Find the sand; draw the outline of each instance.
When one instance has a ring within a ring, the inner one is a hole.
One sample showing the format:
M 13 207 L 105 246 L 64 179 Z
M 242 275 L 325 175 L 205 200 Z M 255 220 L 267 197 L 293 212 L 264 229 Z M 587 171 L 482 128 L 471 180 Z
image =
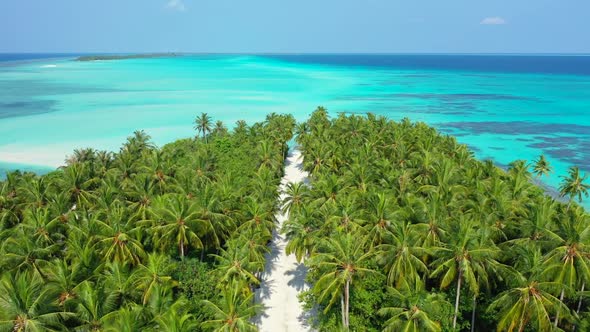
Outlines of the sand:
M 267 256 L 265 271 L 261 279 L 261 286 L 256 293 L 256 301 L 264 306 L 264 311 L 255 321 L 261 332 L 289 332 L 312 331 L 308 323 L 309 313 L 305 313 L 297 297 L 300 292 L 308 289 L 308 285 L 304 281 L 307 270 L 303 264 L 298 264 L 294 255 L 286 255 L 285 248 L 287 242 L 284 235 L 279 234 L 281 227 L 288 217 L 280 213 L 275 216 L 278 222 L 277 228 L 274 232 L 271 247 L 271 251 Z M 305 181 L 307 173 L 302 170 L 302 157 L 300 151 L 294 150 L 287 158 L 284 175 L 281 185 L 281 200 L 284 196 L 283 191 L 287 183 Z

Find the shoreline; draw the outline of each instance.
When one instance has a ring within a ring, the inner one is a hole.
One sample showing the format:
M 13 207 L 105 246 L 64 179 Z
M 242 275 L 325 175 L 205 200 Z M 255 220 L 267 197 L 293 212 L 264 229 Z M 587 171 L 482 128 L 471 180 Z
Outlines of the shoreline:
M 43 149 L 36 151 L 17 151 L 13 149 L 12 151 L 0 151 L 2 158 L 0 161 L 0 179 L 5 178 L 7 172 L 15 171 L 32 172 L 36 173 L 40 175 L 46 174 L 59 168 L 65 165 L 65 161 L 69 155 L 73 153 L 73 150 L 67 152 L 54 150 L 50 151 Z M 557 201 L 563 203 L 568 203 L 568 198 L 560 196 L 558 188 L 546 183 L 543 180 L 533 176 L 530 182 L 543 190 L 545 194 Z M 575 202 L 590 212 L 590 199 L 581 203 Z M 507 171 L 507 166 L 501 164 L 493 163 L 498 167 L 505 172 Z M 300 153 L 297 147 L 293 147 L 293 153 Z M 113 152 L 118 151 L 118 148 L 111 151 Z M 42 170 L 39 174 L 38 170 Z M 64 157 L 57 157 L 62 155 Z

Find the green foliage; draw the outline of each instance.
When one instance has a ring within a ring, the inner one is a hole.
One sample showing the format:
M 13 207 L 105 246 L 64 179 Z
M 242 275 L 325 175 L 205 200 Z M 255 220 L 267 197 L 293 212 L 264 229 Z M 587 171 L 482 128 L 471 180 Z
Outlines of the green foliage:
M 191 258 L 176 263 L 175 269 L 171 274 L 174 280 L 178 280 L 178 286 L 177 291 L 184 296 L 188 300 L 188 304 L 195 316 L 202 317 L 205 315 L 201 302 L 204 300 L 214 300 L 216 293 L 212 291 L 212 285 L 216 285 L 216 279 L 211 272 L 213 269 L 213 264 L 209 262 L 202 262 L 197 259 Z
M 216 288 L 219 275 L 227 274 L 229 253 L 238 251 L 243 262 L 242 273 L 232 277 L 232 285 L 239 285 L 239 292 L 231 293 L 231 301 L 238 303 L 247 320 L 255 310 L 251 290 L 258 281 L 256 276 L 262 269 L 268 240 L 273 228 L 277 194 L 287 142 L 292 136 L 294 122 L 292 116 L 276 115 L 245 130 L 243 124 L 234 132 L 229 132 L 221 122 L 213 123 L 208 114 L 202 114 L 196 124 L 198 138 L 178 140 L 161 148 L 156 148 L 145 131 L 137 131 L 125 141 L 118 153 L 81 149 L 74 151 L 62 168 L 43 176 L 12 171 L 0 185 L 0 330 L 23 331 L 60 330 L 99 331 L 138 331 L 142 330 L 195 331 L 216 314 L 202 305 L 203 301 L 221 308 L 228 300 L 228 287 Z M 220 256 L 208 255 L 215 252 Z
M 586 178 L 576 167 L 570 170 L 561 187 L 561 195 L 571 198 L 567 206 L 547 196 L 532 183 L 531 165 L 523 160 L 514 161 L 505 172 L 489 161 L 483 162 L 476 160 L 466 146 L 458 144 L 455 138 L 441 134 L 423 123 L 412 123 L 407 119 L 397 122 L 370 114 L 366 116 L 342 115 L 330 120 L 325 109 L 320 106 L 305 123 L 297 125 L 297 141 L 304 157 L 304 169 L 310 173 L 310 186 L 291 187 L 284 201 L 291 207 L 290 218 L 283 227 L 289 242 L 286 248 L 309 266 L 308 281 L 313 287 L 301 296 L 307 308 L 315 308 L 318 312 L 315 323 L 319 330 L 388 331 L 469 331 L 473 325 L 474 330 L 529 331 L 570 330 L 587 325 L 587 292 L 582 292 L 590 280 L 590 220 L 587 213 L 573 201 L 587 196 Z M 360 278 L 348 271 L 355 271 L 360 256 L 342 254 L 348 252 L 334 243 L 346 243 L 351 235 L 355 240 L 355 248 L 367 256 L 361 266 L 377 272 Z M 552 168 L 542 155 L 532 167 L 537 176 L 547 175 Z

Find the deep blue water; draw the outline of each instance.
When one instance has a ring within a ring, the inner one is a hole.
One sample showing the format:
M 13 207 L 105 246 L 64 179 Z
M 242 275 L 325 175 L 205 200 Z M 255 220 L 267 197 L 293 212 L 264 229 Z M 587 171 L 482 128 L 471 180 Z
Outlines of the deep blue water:
M 454 70 L 484 72 L 522 73 L 566 74 L 577 75 L 590 75 L 590 56 L 586 55 L 439 55 L 417 54 L 413 55 L 379 54 L 306 54 L 296 55 L 267 55 L 272 58 L 301 63 L 347 66 L 379 67 L 416 70 Z
M 564 74 L 577 75 L 590 75 L 590 55 L 500 55 L 445 54 L 269 54 L 264 57 L 293 62 L 312 64 L 318 64 L 342 66 L 382 67 L 414 70 L 417 69 L 479 71 L 486 72 Z M 0 62 L 36 60 L 55 58 L 72 58 L 83 55 L 89 55 L 84 53 L 0 53 Z

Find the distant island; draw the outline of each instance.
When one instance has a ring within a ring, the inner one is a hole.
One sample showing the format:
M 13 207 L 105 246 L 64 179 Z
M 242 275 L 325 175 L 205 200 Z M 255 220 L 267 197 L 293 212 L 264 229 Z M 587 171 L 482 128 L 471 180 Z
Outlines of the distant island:
M 117 55 L 101 55 L 81 56 L 75 59 L 75 61 L 87 61 L 108 60 L 119 60 L 132 59 L 151 58 L 170 57 L 174 57 L 181 56 L 181 54 L 175 53 L 152 53 L 150 54 L 139 54 Z

